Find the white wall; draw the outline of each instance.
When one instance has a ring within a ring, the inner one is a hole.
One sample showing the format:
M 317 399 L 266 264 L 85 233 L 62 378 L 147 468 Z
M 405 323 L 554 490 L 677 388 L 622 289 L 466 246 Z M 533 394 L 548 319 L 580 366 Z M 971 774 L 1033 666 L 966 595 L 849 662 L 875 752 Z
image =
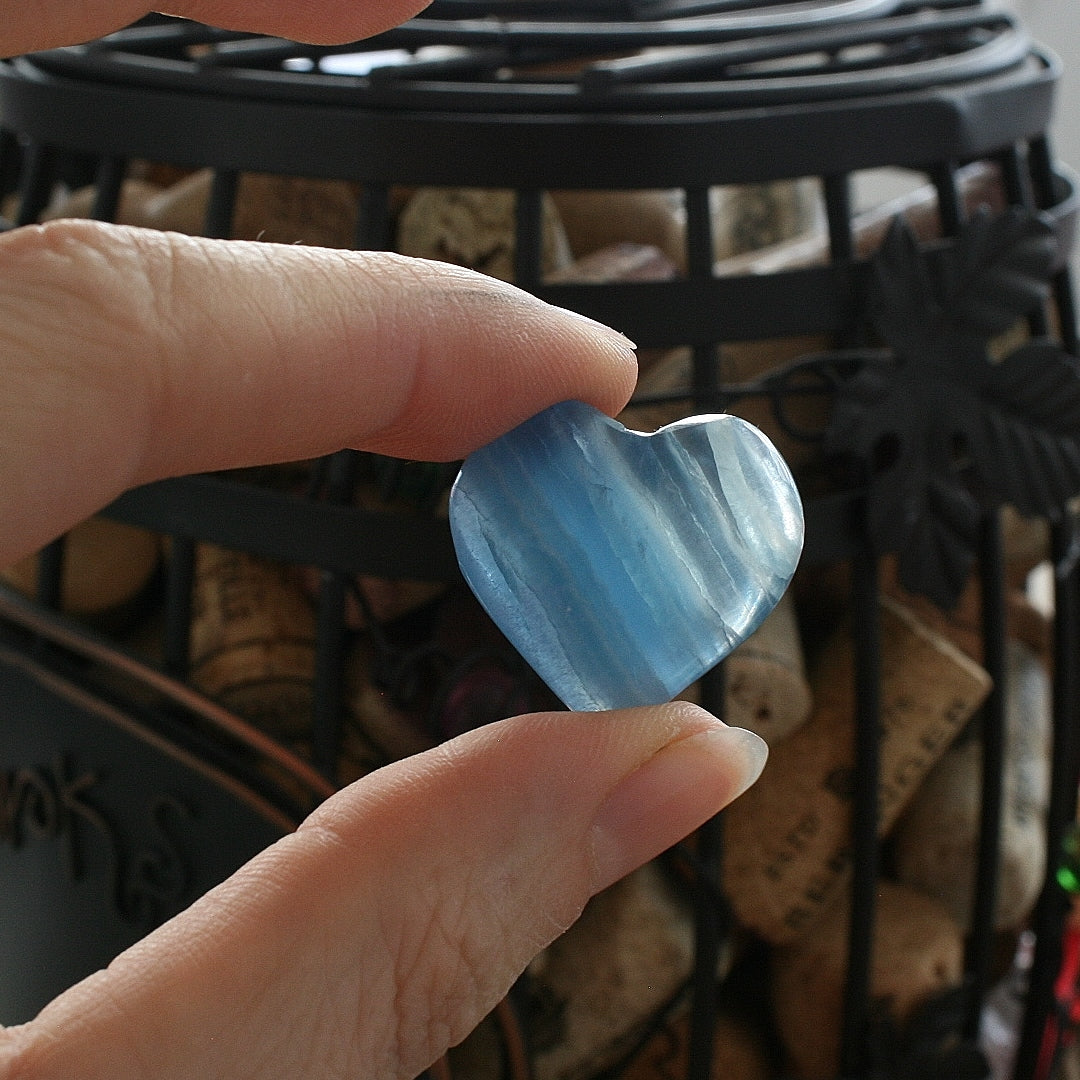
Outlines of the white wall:
M 1033 38 L 1056 53 L 1064 65 L 1064 75 L 1060 86 L 1054 130 L 1054 141 L 1060 159 L 1080 170 L 1080 0 L 1006 0 L 1006 5 L 1016 12 Z

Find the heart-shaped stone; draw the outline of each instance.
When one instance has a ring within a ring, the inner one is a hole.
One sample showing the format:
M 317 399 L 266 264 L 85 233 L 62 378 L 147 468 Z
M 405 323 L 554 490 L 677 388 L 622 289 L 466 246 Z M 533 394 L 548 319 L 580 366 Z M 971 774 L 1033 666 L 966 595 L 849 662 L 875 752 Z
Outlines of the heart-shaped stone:
M 762 622 L 789 584 L 802 549 L 803 513 L 796 487 L 784 460 L 761 432 L 733 415 L 692 416 L 647 435 L 632 431 L 584 403 L 568 401 L 549 408 L 468 457 L 450 493 L 450 525 L 462 573 L 484 608 L 519 652 L 567 706 L 575 710 L 607 709 L 666 702 L 721 660 Z

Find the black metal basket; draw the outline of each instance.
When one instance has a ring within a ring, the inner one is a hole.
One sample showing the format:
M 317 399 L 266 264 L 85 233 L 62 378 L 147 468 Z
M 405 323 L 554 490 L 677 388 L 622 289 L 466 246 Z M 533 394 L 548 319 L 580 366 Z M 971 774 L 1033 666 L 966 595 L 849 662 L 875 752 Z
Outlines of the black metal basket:
M 1055 166 L 1046 137 L 1059 67 L 1008 15 L 957 2 L 924 8 L 875 0 L 745 5 L 700 0 L 575 4 L 517 1 L 501 5 L 442 0 L 425 16 L 362 45 L 318 49 L 156 17 L 92 44 L 16 59 L 0 65 L 0 175 L 15 195 L 11 224 L 37 221 L 59 180 L 94 183 L 92 217 L 114 219 L 123 181 L 137 160 L 215 171 L 202 233 L 230 236 L 239 179 L 246 172 L 347 180 L 358 186 L 355 247 L 391 247 L 394 189 L 430 185 L 506 189 L 516 192 L 515 281 L 537 295 L 619 327 L 645 349 L 687 347 L 692 357 L 687 384 L 662 397 L 688 413 L 761 405 L 784 436 L 827 465 L 806 476 L 807 568 L 844 564 L 850 572 L 857 713 L 849 967 L 844 1000 L 842 1074 L 862 1077 L 878 1067 L 869 1045 L 871 937 L 882 852 L 877 826 L 880 735 L 880 559 L 912 545 L 914 532 L 886 528 L 889 520 L 921 521 L 938 543 L 939 559 L 908 561 L 907 585 L 944 605 L 974 568 L 980 584 L 983 663 L 996 684 L 977 723 L 983 746 L 983 821 L 959 1035 L 971 1041 L 995 968 L 994 903 L 1000 828 L 1005 672 L 1005 609 L 1000 512 L 1030 477 L 995 486 L 985 480 L 1002 462 L 957 463 L 910 451 L 925 485 L 894 487 L 898 439 L 918 443 L 911 429 L 878 428 L 852 405 L 871 379 L 893 377 L 919 342 L 892 340 L 875 319 L 875 298 L 987 242 L 1038 249 L 1020 299 L 1003 295 L 1000 309 L 1048 345 L 1067 404 L 1078 339 L 1066 266 L 1077 206 L 1071 178 Z M 356 574 L 457 583 L 458 575 L 445 525 L 437 516 L 405 517 L 350 505 L 357 471 L 384 466 L 345 452 L 321 464 L 308 491 L 282 490 L 236 475 L 174 479 L 127 493 L 107 514 L 167 536 L 161 666 L 136 672 L 156 695 L 147 715 L 122 706 L 200 777 L 210 765 L 268 809 L 250 829 L 237 827 L 237 851 L 189 879 L 171 900 L 182 903 L 300 814 L 334 776 L 341 737 L 347 601 Z M 263 742 L 175 712 L 190 665 L 191 602 L 197 547 L 207 542 L 319 571 L 310 755 L 322 787 L 290 756 L 287 781 L 252 765 L 269 751 Z M 670 280 L 573 284 L 548 281 L 541 268 L 543 192 L 563 190 L 677 191 L 686 215 L 685 268 Z M 1076 810 L 1078 609 L 1071 432 L 1054 444 L 1063 461 L 1021 509 L 1050 523 L 1055 574 L 1053 783 L 1046 826 L 1050 853 L 1057 852 Z M 773 270 L 715 272 L 711 188 L 808 178 L 819 193 L 825 225 L 819 258 Z M 4 699 L 16 702 L 31 657 L 34 685 L 46 685 L 59 664 L 68 682 L 100 695 L 100 671 L 116 660 L 55 619 L 65 550 L 61 540 L 41 554 L 37 603 L 4 599 L 5 655 L 14 657 Z M 723 817 L 702 829 L 690 864 L 697 938 L 688 1075 L 709 1076 L 718 955 L 734 928 L 717 884 L 723 855 Z M 861 249 L 851 184 L 860 172 L 885 166 L 920 175 L 934 192 L 935 238 L 917 242 L 897 227 L 876 256 Z M 1032 1076 L 1052 998 L 1067 899 L 1049 875 L 1032 923 L 1038 941 L 1015 1076 Z M 27 726 L 28 705 L 14 705 L 0 742 L 4 769 L 28 760 L 95 759 L 101 708 L 55 714 L 47 735 Z M 725 357 L 734 344 L 800 336 L 824 337 L 830 347 L 746 383 L 730 379 Z M 46 982 L 11 1007 L 20 1012 L 101 962 L 98 949 L 51 950 Z M 997 216 L 975 214 L 964 183 L 970 175 L 993 176 Z M 927 408 L 945 408 L 956 384 L 926 368 Z M 704 681 L 704 703 L 723 712 L 723 666 Z M 830 403 L 831 412 L 817 429 L 800 418 L 808 399 Z M 430 652 L 409 642 L 410 671 Z M 6 963 L 40 963 L 15 946 Z M 31 887 L 53 895 L 68 887 L 54 881 Z M 68 933 L 90 940 L 86 921 Z

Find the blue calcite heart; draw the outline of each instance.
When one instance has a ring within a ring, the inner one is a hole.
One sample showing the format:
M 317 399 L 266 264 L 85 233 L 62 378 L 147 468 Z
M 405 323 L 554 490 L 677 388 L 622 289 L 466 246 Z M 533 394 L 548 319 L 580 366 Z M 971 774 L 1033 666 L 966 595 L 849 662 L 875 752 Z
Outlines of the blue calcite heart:
M 769 441 L 752 425 L 730 415 L 699 416 L 677 422 L 649 435 L 631 431 L 588 405 L 570 400 L 549 408 L 467 458 L 450 494 L 450 525 L 461 570 L 484 608 L 519 652 L 567 706 L 575 710 L 607 709 L 666 702 L 722 659 L 761 623 L 783 594 L 796 568 L 803 540 L 803 509 L 788 467 Z

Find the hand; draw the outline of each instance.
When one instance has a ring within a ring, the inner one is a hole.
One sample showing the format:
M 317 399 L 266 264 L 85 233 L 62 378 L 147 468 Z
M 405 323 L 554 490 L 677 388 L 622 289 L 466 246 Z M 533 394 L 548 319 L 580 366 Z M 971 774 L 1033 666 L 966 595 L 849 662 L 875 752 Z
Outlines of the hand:
M 573 922 L 590 896 L 683 836 L 739 793 L 760 767 L 762 743 L 739 729 L 724 727 L 692 705 L 679 705 L 606 714 L 538 714 L 500 722 L 372 774 L 324 803 L 297 832 L 265 851 L 216 890 L 47 1007 L 33 1023 L 0 1036 L 0 1076 L 8 1080 L 117 1080 L 352 1080 L 357 1077 L 409 1080 L 467 1034 L 506 992 L 532 956 Z
M 414 458 L 456 459 L 556 401 L 576 396 L 610 412 L 620 409 L 632 391 L 637 366 L 629 342 L 612 330 L 540 302 L 521 290 L 462 268 L 386 254 L 209 240 L 81 221 L 61 221 L 0 234 L 0 566 L 31 551 L 135 484 L 176 474 L 309 457 L 348 446 Z
M 431 0 L 294 0 L 177 0 L 168 7 L 168 13 L 227 29 L 243 30 L 321 44 L 341 43 L 368 37 L 395 26 L 423 10 Z M 89 40 L 129 24 L 157 9 L 137 0 L 44 0 L 35 4 L 17 3 L 6 5 L 0 35 L 0 55 L 7 56 Z
M 65 993 L 30 1024 L 0 1032 L 0 1078 L 154 1079 L 412 1077 L 465 1035 L 502 996 L 532 956 L 572 922 L 590 896 L 699 826 L 753 781 L 763 764 L 764 743 L 687 704 L 607 714 L 541 714 L 504 721 L 377 772 L 327 801 L 304 825 L 102 971 Z M 631 393 L 636 364 L 622 336 L 491 279 L 456 268 L 387 255 L 204 240 L 80 222 L 61 222 L 0 236 L 0 564 L 33 549 L 136 483 L 185 472 L 307 457 L 349 446 L 412 457 L 457 458 L 554 401 L 575 397 L 616 412 Z M 415 2 L 190 2 L 183 13 L 213 22 L 307 37 L 350 39 L 412 13 Z M 121 25 L 143 12 L 135 5 L 46 0 L 29 15 L 17 4 L 0 29 L 9 51 L 54 44 Z

